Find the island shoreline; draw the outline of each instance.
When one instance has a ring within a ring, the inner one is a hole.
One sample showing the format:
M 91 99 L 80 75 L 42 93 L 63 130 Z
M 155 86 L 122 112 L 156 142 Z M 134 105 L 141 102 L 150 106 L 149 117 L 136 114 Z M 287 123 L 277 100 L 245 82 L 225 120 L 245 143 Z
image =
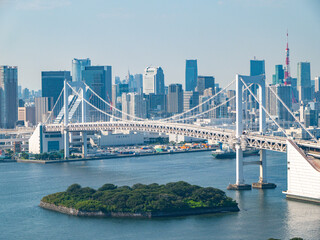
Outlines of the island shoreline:
M 202 208 L 190 209 L 181 211 L 165 212 L 143 212 L 139 213 L 123 212 L 115 212 L 105 213 L 101 211 L 96 212 L 92 212 L 84 211 L 79 210 L 62 206 L 58 206 L 54 204 L 45 202 L 41 200 L 39 206 L 42 208 L 53 211 L 58 212 L 69 215 L 81 217 L 101 217 L 105 218 L 105 217 L 128 218 L 150 218 L 175 217 L 195 215 L 213 214 L 218 213 L 237 212 L 241 210 L 237 207 L 239 206 L 229 207 Z

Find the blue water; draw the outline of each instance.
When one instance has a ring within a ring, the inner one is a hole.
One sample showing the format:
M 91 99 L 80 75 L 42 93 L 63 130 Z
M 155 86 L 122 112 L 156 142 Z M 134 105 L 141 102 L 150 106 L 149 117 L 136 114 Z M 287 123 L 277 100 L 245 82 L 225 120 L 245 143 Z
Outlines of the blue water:
M 235 160 L 217 160 L 212 158 L 209 152 L 201 152 L 172 155 L 154 156 L 135 158 L 112 159 L 97 161 L 51 164 L 0 163 L 0 239 L 130 239 L 224 239 L 244 239 L 265 240 L 271 237 L 285 239 L 299 236 L 305 239 L 320 239 L 320 205 L 304 203 L 286 200 L 282 192 L 286 187 L 286 154 L 267 152 L 269 181 L 277 184 L 277 189 L 245 191 L 241 192 L 225 190 L 228 184 L 235 182 Z M 160 219 L 141 219 L 87 218 L 70 216 L 46 210 L 38 207 L 39 202 L 43 196 L 54 192 L 63 191 L 70 185 L 74 183 L 97 188 L 106 183 L 113 183 L 119 185 L 132 185 L 136 183 L 164 183 L 181 180 L 202 186 L 213 186 L 226 191 L 227 195 L 236 199 L 239 204 L 241 211 L 237 213 L 233 213 Z M 258 165 L 247 165 L 245 169 L 245 177 L 247 184 L 258 180 L 259 169 Z M 250 157 L 245 160 L 257 160 L 257 157 Z

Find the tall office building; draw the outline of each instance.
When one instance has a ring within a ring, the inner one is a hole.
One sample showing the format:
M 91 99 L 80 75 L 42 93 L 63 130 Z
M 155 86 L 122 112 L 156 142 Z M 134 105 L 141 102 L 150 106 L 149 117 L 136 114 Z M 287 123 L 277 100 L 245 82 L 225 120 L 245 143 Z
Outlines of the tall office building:
M 23 121 L 25 126 L 30 126 L 29 123 L 32 126 L 36 125 L 35 112 L 35 106 L 33 105 L 34 106 L 19 107 L 18 110 L 18 121 Z
M 265 74 L 265 60 L 259 60 L 253 59 L 255 60 L 250 60 L 250 76 L 255 76 L 263 74 Z
M 123 112 L 136 117 L 141 118 L 146 118 L 147 114 L 147 107 L 146 100 L 143 95 L 136 93 L 123 93 L 122 96 L 122 110 Z M 124 114 L 123 114 L 122 118 L 126 120 L 130 120 L 132 118 L 128 116 Z
M 82 72 L 82 81 L 83 81 L 96 93 L 102 98 L 106 101 L 110 102 L 111 104 L 112 100 L 112 67 L 110 66 L 86 66 L 84 70 Z
M 72 80 L 71 78 L 70 71 L 43 71 L 42 70 L 41 75 L 42 96 L 43 97 L 52 97 L 53 99 L 53 105 L 55 104 L 64 86 L 64 80 L 70 81 Z
M 292 117 L 291 115 L 270 89 L 267 89 L 267 95 L 266 99 L 268 112 L 272 115 L 276 117 L 284 123 L 288 121 L 292 121 Z M 292 87 L 289 85 L 279 84 L 275 84 L 277 85 L 269 85 L 269 86 L 279 97 L 286 105 L 290 110 L 292 106 Z
M 185 90 L 188 91 L 194 91 L 197 85 L 198 75 L 197 60 L 186 60 L 185 78 Z
M 53 97 L 36 97 L 35 100 L 35 120 L 36 124 L 45 122 L 49 115 L 54 105 L 53 101 Z
M 143 93 L 148 94 L 152 93 L 157 94 L 163 94 L 165 93 L 164 80 L 164 76 L 163 71 L 161 67 L 147 67 L 143 76 Z
M 173 114 L 179 113 L 183 112 L 183 94 L 182 85 L 180 84 L 170 84 L 168 89 L 167 102 L 167 112 Z
M 273 76 L 272 83 L 273 85 L 278 84 L 282 84 L 284 79 L 284 70 L 282 65 L 275 65 L 275 74 Z
M 214 89 L 215 85 L 215 78 L 212 76 L 198 76 L 197 86 L 197 90 L 199 93 L 199 95 L 202 95 L 205 89 L 211 88 Z
M 320 92 L 320 75 L 319 77 L 315 77 L 315 92 Z
M 15 124 L 18 119 L 18 84 L 17 67 L 13 66 L 0 66 L 0 128 L 14 128 Z
M 183 111 L 186 111 L 198 105 L 199 105 L 199 92 L 191 91 L 184 91 L 183 96 L 183 100 L 184 106 Z
M 299 100 L 302 101 L 306 101 L 311 100 L 312 96 L 311 95 L 311 84 L 310 67 L 310 63 L 308 62 L 298 62 L 297 77 L 297 86 L 299 94 Z
M 142 94 L 143 92 L 143 75 L 141 74 L 135 74 L 134 77 L 135 86 L 136 90 L 137 93 Z
M 77 82 L 82 80 L 82 72 L 85 68 L 87 66 L 91 66 L 91 60 L 89 58 L 83 59 L 78 59 L 74 58 L 72 61 L 72 80 L 73 82 Z
M 259 60 L 253 59 L 255 60 L 250 60 L 250 76 L 255 76 L 265 74 L 265 60 Z M 255 100 L 253 96 L 247 90 L 247 99 L 248 105 L 249 110 L 255 108 L 256 110 L 259 106 L 259 105 Z M 257 95 L 257 91 L 258 87 L 255 83 L 255 85 L 251 86 L 251 90 L 253 93 L 253 94 Z

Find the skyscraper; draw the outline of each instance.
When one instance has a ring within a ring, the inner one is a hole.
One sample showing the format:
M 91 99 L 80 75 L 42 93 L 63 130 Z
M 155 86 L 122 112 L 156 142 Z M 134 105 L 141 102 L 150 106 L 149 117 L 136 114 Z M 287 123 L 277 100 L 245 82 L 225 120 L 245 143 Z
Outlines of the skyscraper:
M 86 66 L 84 70 L 82 72 L 82 81 L 83 81 L 96 93 L 102 98 L 107 101 L 111 103 L 112 101 L 112 67 L 110 66 Z
M 265 61 L 263 60 L 259 60 L 253 59 L 255 60 L 250 60 L 250 76 L 255 76 L 265 74 Z M 259 105 L 255 100 L 253 96 L 248 92 L 248 96 L 249 96 L 247 100 L 249 103 L 248 105 L 249 109 L 253 109 L 253 108 L 257 109 L 259 106 Z M 255 84 L 251 86 L 251 90 L 253 93 L 253 94 L 257 95 L 257 90 L 258 86 Z
M 18 86 L 17 67 L 13 66 L 0 66 L 0 128 L 14 128 L 15 124 L 18 119 Z
M 147 67 L 143 76 L 143 93 L 147 94 L 151 93 L 158 94 L 163 94 L 165 93 L 164 84 L 164 76 L 163 71 L 161 67 Z
M 185 90 L 188 91 L 194 91 L 197 85 L 198 76 L 197 61 L 198 60 L 186 60 L 185 80 Z
M 195 106 L 199 105 L 199 92 L 191 91 L 184 91 L 183 96 L 183 102 L 184 108 L 183 106 L 183 111 L 186 111 L 190 109 L 195 107 Z
M 319 77 L 315 77 L 315 92 L 320 92 L 320 75 Z
M 136 117 L 141 118 L 146 118 L 147 114 L 147 109 L 146 100 L 143 95 L 136 93 L 123 93 L 122 96 L 122 110 L 123 112 Z M 128 120 L 132 118 L 128 116 L 124 114 L 123 114 L 122 118 L 126 120 Z
M 74 82 L 81 81 L 82 79 L 82 72 L 85 68 L 87 66 L 91 66 L 91 60 L 89 58 L 83 59 L 78 59 L 74 58 L 72 61 L 72 81 Z
M 283 83 L 284 77 L 284 70 L 282 65 L 275 65 L 275 74 L 273 76 L 272 83 L 273 85 L 278 84 L 279 84 Z
M 167 104 L 167 112 L 173 114 L 177 113 L 181 113 L 183 110 L 183 94 L 182 85 L 180 84 L 170 84 L 168 90 L 168 97 Z
M 215 85 L 215 78 L 212 76 L 198 76 L 197 87 L 197 91 L 198 91 L 200 95 L 202 95 L 204 90 L 210 88 L 214 89 Z
M 311 100 L 311 84 L 310 67 L 310 63 L 308 62 L 298 62 L 297 77 L 297 86 L 299 94 L 299 99 L 300 101 Z
M 53 99 L 53 105 L 55 104 L 64 86 L 64 80 L 71 81 L 71 76 L 69 71 L 42 71 L 41 74 L 42 82 L 41 80 L 42 92 L 42 97 L 52 97 Z M 51 110 L 50 108 L 49 111 Z
M 253 59 L 255 60 L 250 60 L 250 76 L 255 76 L 263 74 L 265 74 L 265 61 L 263 60 L 259 60 Z
M 135 84 L 136 88 L 136 92 L 140 94 L 144 93 L 143 92 L 143 75 L 141 74 L 135 74 L 134 77 Z

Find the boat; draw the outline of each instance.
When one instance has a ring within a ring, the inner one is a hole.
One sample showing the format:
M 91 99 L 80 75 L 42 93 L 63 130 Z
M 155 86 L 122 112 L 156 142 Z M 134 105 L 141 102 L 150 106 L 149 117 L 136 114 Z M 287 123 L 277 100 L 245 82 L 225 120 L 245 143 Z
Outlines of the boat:
M 212 156 L 216 158 L 217 159 L 229 159 L 236 158 L 236 152 L 232 150 L 228 149 L 226 150 L 218 149 L 214 151 L 212 151 Z M 251 149 L 243 151 L 243 157 L 253 156 L 255 155 L 259 155 L 259 150 L 255 149 Z

